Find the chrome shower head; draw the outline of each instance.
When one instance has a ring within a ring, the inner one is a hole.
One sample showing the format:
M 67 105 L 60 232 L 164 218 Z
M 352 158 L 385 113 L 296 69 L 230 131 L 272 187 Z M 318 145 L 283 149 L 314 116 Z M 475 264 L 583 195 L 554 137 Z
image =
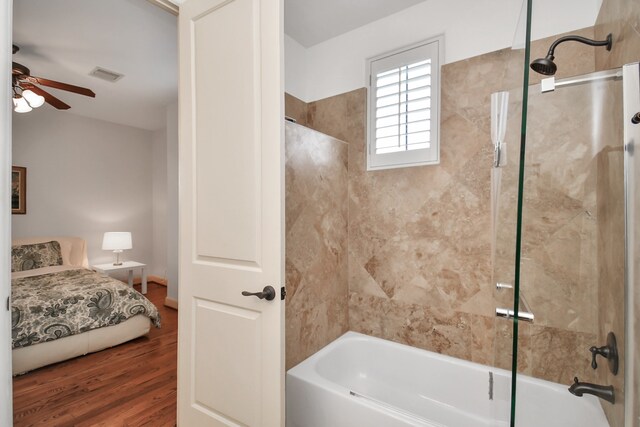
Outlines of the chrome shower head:
M 553 42 L 545 58 L 540 58 L 532 61 L 530 65 L 531 69 L 538 73 L 545 75 L 553 75 L 556 73 L 557 67 L 554 61 L 554 49 L 560 44 L 566 41 L 575 41 L 592 46 L 606 46 L 607 51 L 610 51 L 612 46 L 612 34 L 609 32 L 605 40 L 599 41 L 594 40 L 579 36 L 571 35 L 560 38 Z

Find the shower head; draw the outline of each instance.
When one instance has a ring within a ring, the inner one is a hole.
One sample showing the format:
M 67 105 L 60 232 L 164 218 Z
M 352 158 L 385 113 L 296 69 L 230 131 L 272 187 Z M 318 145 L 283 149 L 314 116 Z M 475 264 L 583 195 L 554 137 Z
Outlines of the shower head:
M 557 67 L 554 61 L 554 52 L 556 47 L 560 44 L 566 41 L 575 41 L 592 46 L 606 46 L 607 51 L 610 51 L 612 46 L 612 34 L 609 32 L 605 40 L 599 41 L 594 40 L 579 36 L 571 35 L 560 38 L 553 42 L 545 58 L 540 58 L 530 62 L 531 69 L 538 73 L 545 75 L 553 75 L 556 73 Z
M 557 65 L 553 62 L 554 56 L 549 54 L 544 58 L 540 58 L 532 61 L 530 65 L 532 69 L 536 72 L 540 74 L 547 75 L 554 75 L 557 69 Z

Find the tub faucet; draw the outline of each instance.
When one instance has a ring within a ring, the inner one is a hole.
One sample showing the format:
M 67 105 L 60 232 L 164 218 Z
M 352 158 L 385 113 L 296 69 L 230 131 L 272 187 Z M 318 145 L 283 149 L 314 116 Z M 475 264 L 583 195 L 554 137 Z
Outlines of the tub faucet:
M 606 400 L 611 403 L 615 403 L 614 389 L 613 386 L 605 386 L 589 383 L 583 382 L 579 382 L 578 378 L 574 377 L 574 383 L 568 388 L 569 392 L 576 396 L 581 397 L 585 394 L 590 394 L 602 399 Z

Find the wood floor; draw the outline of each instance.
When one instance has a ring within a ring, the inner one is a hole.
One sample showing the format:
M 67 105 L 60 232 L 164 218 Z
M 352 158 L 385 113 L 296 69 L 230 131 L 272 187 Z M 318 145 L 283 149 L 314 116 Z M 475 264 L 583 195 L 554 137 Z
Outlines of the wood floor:
M 163 303 L 166 295 L 166 288 L 150 282 L 147 296 L 158 308 L 162 317 L 162 326 L 160 330 L 152 327 L 149 335 L 112 348 L 39 369 L 14 378 L 13 386 L 14 400 L 14 426 L 151 426 L 155 427 L 176 426 L 176 395 L 177 311 L 164 307 Z

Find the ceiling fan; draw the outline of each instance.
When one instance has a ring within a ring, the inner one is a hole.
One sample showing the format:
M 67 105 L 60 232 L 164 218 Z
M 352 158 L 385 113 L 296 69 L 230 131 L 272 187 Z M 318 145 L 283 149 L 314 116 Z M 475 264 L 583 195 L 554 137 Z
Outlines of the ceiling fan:
M 13 93 L 14 111 L 19 112 L 27 112 L 42 105 L 46 102 L 59 110 L 65 110 L 71 108 L 69 105 L 37 86 L 39 85 L 67 91 L 95 98 L 95 93 L 89 89 L 43 78 L 30 75 L 29 69 L 23 65 L 12 61 L 12 81 Z M 19 47 L 13 44 L 13 54 L 19 51 Z

